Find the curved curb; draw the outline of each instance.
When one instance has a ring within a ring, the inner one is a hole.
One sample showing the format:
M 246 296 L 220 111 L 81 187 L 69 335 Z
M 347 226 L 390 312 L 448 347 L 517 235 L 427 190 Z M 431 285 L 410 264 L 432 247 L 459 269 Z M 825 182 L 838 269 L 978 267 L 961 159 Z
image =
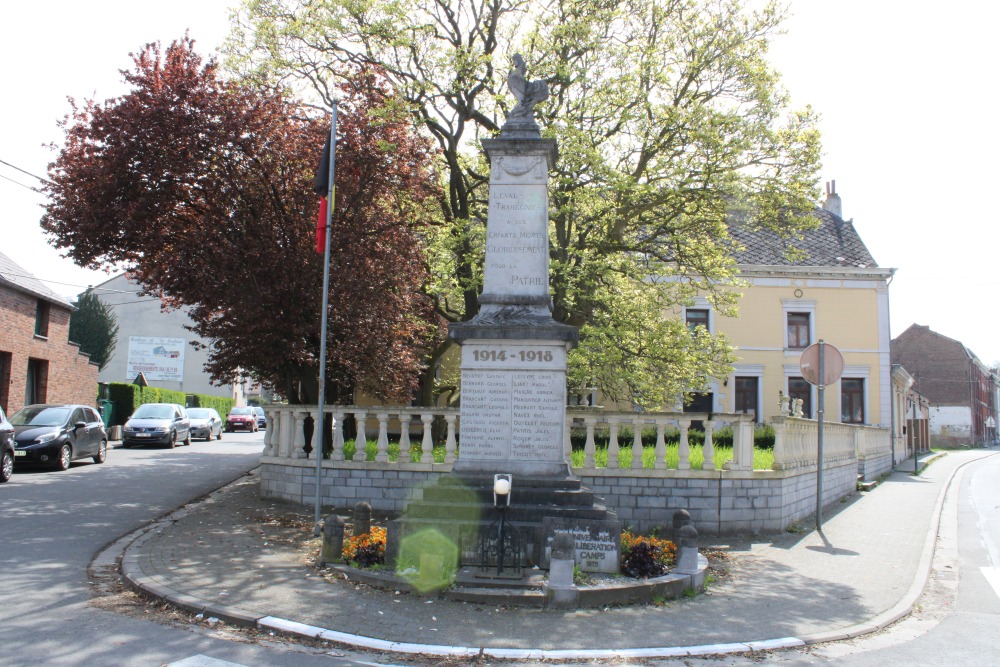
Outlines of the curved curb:
M 267 615 L 262 615 L 231 606 L 217 604 L 170 588 L 145 575 L 139 563 L 138 548 L 150 538 L 158 525 L 168 525 L 191 510 L 194 505 L 187 505 L 128 535 L 115 545 L 136 534 L 125 548 L 121 562 L 122 575 L 133 589 L 149 597 L 161 600 L 186 611 L 213 617 L 235 625 L 309 639 L 321 639 L 363 649 L 447 657 L 473 657 L 484 655 L 496 658 L 550 660 L 630 658 L 659 658 L 730 654 L 789 648 L 849 639 L 879 631 L 908 615 L 924 590 L 930 575 L 944 503 L 955 479 L 965 466 L 1000 453 L 992 452 L 960 464 L 952 472 L 937 498 L 914 581 L 899 602 L 867 622 L 832 631 L 814 633 L 798 637 L 787 637 L 745 642 L 687 646 L 620 649 L 535 649 L 466 647 L 398 642 L 337 631 Z M 205 498 L 219 493 L 227 484 Z

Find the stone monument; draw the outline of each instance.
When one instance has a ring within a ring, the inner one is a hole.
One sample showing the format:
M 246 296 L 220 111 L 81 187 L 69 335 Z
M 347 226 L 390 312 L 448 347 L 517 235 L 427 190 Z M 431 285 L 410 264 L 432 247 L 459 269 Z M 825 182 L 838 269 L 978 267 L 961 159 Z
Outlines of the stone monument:
M 577 328 L 556 323 L 551 316 L 549 286 L 548 203 L 548 172 L 557 158 L 556 140 L 542 138 L 533 114 L 533 104 L 545 100 L 549 92 L 545 81 L 527 81 L 522 57 L 517 54 L 507 83 L 517 100 L 498 138 L 482 140 L 491 164 L 483 291 L 479 297 L 480 313 L 469 322 L 451 325 L 448 335 L 462 345 L 461 376 L 460 456 L 453 469 L 457 473 L 485 473 L 504 472 L 519 475 L 569 476 L 569 470 L 564 451 L 567 353 L 578 339 Z
M 549 95 L 546 81 L 528 81 L 524 59 L 515 54 L 508 84 L 517 101 L 498 137 L 481 141 L 491 164 L 483 289 L 479 297 L 480 311 L 471 321 L 450 325 L 449 336 L 461 345 L 461 384 L 458 458 L 450 475 L 423 490 L 423 499 L 409 504 L 404 516 L 390 524 L 387 552 L 392 557 L 406 536 L 431 527 L 460 545 L 463 565 L 478 563 L 480 572 L 486 572 L 496 513 L 493 492 L 494 474 L 513 475 L 508 518 L 517 545 L 514 572 L 527 565 L 548 566 L 554 534 L 561 532 L 614 536 L 600 542 L 611 545 L 602 559 L 617 566 L 619 522 L 571 473 L 566 450 L 566 355 L 579 338 L 577 328 L 553 321 L 549 289 L 548 172 L 557 159 L 556 140 L 542 138 L 532 108 Z M 600 569 L 596 559 L 577 552 L 576 561 Z M 582 542 L 576 552 L 594 543 L 595 538 Z

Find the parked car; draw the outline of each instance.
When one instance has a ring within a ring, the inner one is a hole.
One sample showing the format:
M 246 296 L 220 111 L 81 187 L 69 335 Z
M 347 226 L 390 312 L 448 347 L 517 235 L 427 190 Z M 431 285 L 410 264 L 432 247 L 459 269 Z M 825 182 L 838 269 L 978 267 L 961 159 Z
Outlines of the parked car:
M 266 429 L 267 422 L 267 418 L 264 409 L 260 406 L 251 406 L 257 418 L 258 429 L 262 428 Z
M 230 411 L 226 418 L 225 431 L 230 432 L 238 430 L 246 430 L 249 432 L 258 432 L 258 426 L 257 417 L 252 407 L 234 407 Z
M 9 422 L 14 426 L 15 463 L 37 463 L 49 465 L 58 470 L 67 470 L 72 460 L 91 457 L 95 463 L 103 463 L 107 457 L 107 434 L 102 420 L 94 408 L 84 405 L 62 404 L 33 404 L 25 407 L 11 415 Z
M 203 438 L 210 441 L 214 437 L 221 440 L 223 428 L 223 420 L 217 411 L 212 408 L 189 408 L 187 412 L 190 419 L 191 435 L 192 438 Z
M 2 408 L 0 408 L 0 483 L 8 482 L 13 472 L 15 455 L 14 451 L 14 426 L 7 420 Z
M 138 407 L 124 425 L 122 445 L 126 448 L 139 445 L 154 444 L 164 445 L 173 448 L 179 443 L 191 445 L 191 426 L 187 411 L 182 405 L 170 403 L 148 403 Z

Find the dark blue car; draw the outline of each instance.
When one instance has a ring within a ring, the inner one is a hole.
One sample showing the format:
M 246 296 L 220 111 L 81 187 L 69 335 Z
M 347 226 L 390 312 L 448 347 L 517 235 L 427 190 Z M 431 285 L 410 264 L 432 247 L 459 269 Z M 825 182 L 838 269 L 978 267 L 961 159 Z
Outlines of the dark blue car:
M 14 466 L 14 428 L 6 418 L 2 408 L 0 408 L 0 483 L 7 482 L 12 475 Z
M 38 404 L 26 406 L 10 416 L 10 421 L 15 431 L 15 460 L 16 464 L 29 463 L 43 464 L 59 470 L 68 470 L 71 461 L 83 458 L 92 458 L 95 463 L 103 463 L 107 457 L 107 436 L 103 422 L 95 409 L 88 406 L 68 404 L 61 405 Z

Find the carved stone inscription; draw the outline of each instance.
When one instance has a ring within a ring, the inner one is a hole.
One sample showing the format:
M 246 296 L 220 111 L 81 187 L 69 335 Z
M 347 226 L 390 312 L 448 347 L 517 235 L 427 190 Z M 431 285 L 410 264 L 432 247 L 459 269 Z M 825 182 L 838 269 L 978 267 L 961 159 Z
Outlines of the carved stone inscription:
M 580 519 L 566 519 L 547 516 L 543 521 L 543 533 L 546 537 L 543 559 L 543 566 L 547 566 L 551 557 L 552 540 L 557 532 L 570 533 L 575 539 L 575 563 L 581 570 L 591 572 L 617 573 L 619 566 L 620 540 L 620 521 L 592 521 Z
M 546 185 L 542 183 L 537 185 L 492 185 L 490 191 L 490 206 L 487 229 L 484 275 L 484 293 L 493 294 L 548 296 L 548 222 Z
M 510 459 L 525 460 L 559 461 L 563 459 L 563 431 L 565 420 L 565 349 L 563 345 L 510 343 L 506 344 L 467 344 L 463 346 L 460 440 L 460 455 L 461 459 L 502 460 Z

